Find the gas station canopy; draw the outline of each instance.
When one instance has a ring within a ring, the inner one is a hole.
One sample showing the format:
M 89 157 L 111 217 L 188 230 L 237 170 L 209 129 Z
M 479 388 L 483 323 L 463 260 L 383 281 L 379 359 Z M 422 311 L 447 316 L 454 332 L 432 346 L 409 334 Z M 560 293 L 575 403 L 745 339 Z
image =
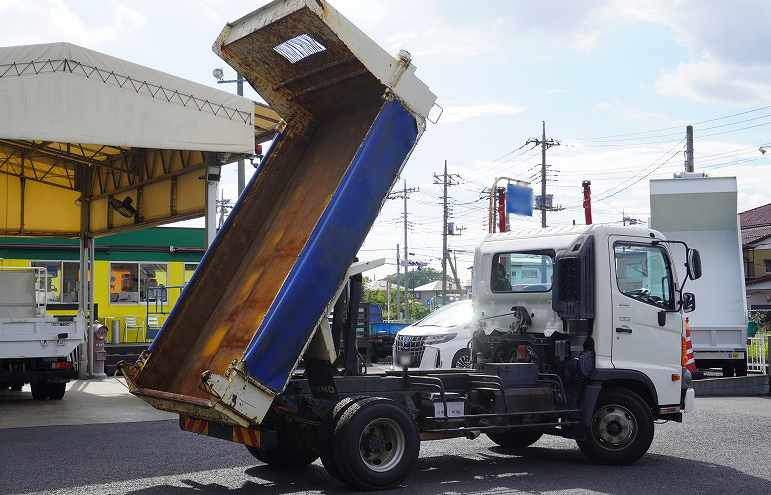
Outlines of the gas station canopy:
M 254 154 L 255 144 L 272 139 L 279 117 L 272 109 L 232 94 L 68 43 L 0 47 L 0 199 L 0 235 L 76 237 L 97 236 L 203 216 L 206 208 L 206 179 L 218 179 L 220 166 Z

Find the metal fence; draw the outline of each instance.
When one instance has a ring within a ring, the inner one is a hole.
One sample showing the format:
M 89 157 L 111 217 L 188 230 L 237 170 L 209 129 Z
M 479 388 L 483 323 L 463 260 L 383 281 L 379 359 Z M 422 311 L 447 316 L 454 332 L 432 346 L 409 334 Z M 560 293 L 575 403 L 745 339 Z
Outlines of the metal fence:
M 771 341 L 771 336 L 763 335 L 759 335 L 748 339 L 747 357 L 748 363 L 748 371 L 752 372 L 767 373 L 767 368 L 769 361 L 768 357 L 769 347 L 769 341 Z

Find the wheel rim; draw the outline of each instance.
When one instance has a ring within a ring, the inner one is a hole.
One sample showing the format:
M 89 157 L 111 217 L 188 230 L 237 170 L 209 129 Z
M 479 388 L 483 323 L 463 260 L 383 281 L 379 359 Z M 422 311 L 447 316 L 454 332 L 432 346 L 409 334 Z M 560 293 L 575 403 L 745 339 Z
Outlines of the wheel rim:
M 391 470 L 402 460 L 405 450 L 405 436 L 400 426 L 393 420 L 386 418 L 380 418 L 370 422 L 362 432 L 359 444 L 359 452 L 361 459 L 368 468 L 376 472 L 385 472 Z
M 456 368 L 467 368 L 467 369 L 472 367 L 471 357 L 468 355 L 464 354 L 460 356 L 456 362 Z
M 617 405 L 607 405 L 599 409 L 595 414 L 592 420 L 592 435 L 598 445 L 607 450 L 615 451 L 622 450 L 629 446 L 637 436 L 638 428 L 636 417 L 627 408 Z

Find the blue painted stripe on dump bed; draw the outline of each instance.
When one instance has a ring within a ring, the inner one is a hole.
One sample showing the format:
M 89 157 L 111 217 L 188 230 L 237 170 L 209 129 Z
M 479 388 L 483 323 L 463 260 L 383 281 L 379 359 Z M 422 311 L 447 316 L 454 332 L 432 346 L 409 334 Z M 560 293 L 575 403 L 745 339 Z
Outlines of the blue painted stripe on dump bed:
M 175 319 L 178 308 L 183 307 L 182 301 L 186 301 L 188 288 L 198 286 L 201 270 L 208 263 L 211 253 L 215 247 L 219 245 L 220 239 L 238 215 L 241 203 L 246 194 L 242 194 L 238 198 L 232 209 L 231 214 L 226 217 L 222 227 L 218 230 L 212 243 L 207 249 L 201 259 L 198 266 L 190 280 L 185 285 L 181 292 L 177 302 L 172 308 L 169 314 L 161 328 L 149 347 L 147 351 L 152 352 L 159 341 L 161 336 L 169 323 Z M 254 173 L 246 185 L 244 192 L 250 189 L 260 173 L 264 163 L 266 163 L 281 138 L 282 134 L 277 134 Z
M 418 133 L 415 119 L 398 101 L 394 100 L 384 105 L 292 270 L 286 280 L 245 354 L 246 371 L 261 384 L 278 393 L 283 389 L 301 352 L 325 308 L 335 293 L 379 212 L 380 206 L 416 141 Z

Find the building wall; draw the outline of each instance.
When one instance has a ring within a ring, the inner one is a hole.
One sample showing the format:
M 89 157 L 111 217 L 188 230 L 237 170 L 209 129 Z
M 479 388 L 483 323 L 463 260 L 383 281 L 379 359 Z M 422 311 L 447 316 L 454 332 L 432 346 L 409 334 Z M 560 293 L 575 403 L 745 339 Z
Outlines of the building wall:
M 147 321 L 148 301 L 136 303 L 124 303 L 111 301 L 110 261 L 104 260 L 95 260 L 94 302 L 98 304 L 98 311 L 99 321 L 109 327 L 108 339 L 113 339 L 111 321 L 119 320 L 121 331 L 120 338 L 121 342 L 141 342 L 143 334 L 141 330 L 133 329 L 125 331 L 126 317 L 137 317 L 139 324 L 145 325 Z M 168 265 L 168 280 L 167 287 L 182 287 L 189 279 L 191 274 L 189 270 L 186 277 L 185 272 L 185 264 L 192 266 L 193 262 L 166 261 L 168 262 L 156 261 L 155 263 Z M 149 311 L 154 312 L 162 311 L 168 313 L 176 303 L 181 293 L 179 289 L 167 289 L 168 301 L 162 303 L 149 302 Z M 36 258 L 28 259 L 6 259 L 0 260 L 0 266 L 13 267 L 30 267 L 32 262 L 37 260 Z M 65 311 L 49 310 L 48 314 L 71 314 L 73 311 Z M 159 316 L 159 326 L 165 321 L 166 316 Z M 43 261 L 55 261 L 47 259 Z
M 771 275 L 771 270 L 767 271 L 766 268 L 766 260 L 771 264 L 771 248 L 758 248 L 750 250 L 743 250 L 743 256 L 745 264 L 746 278 L 755 278 L 762 277 L 766 275 Z
M 747 297 L 748 309 L 767 309 L 771 308 L 771 300 L 769 300 L 769 296 L 771 296 L 771 291 L 757 291 L 753 290 L 748 292 Z
M 96 239 L 94 290 L 94 299 L 98 306 L 99 320 L 109 328 L 108 338 L 112 339 L 112 320 L 120 321 L 121 341 L 133 342 L 142 340 L 142 331 L 134 329 L 125 332 L 126 318 L 132 316 L 138 317 L 138 323 L 144 326 L 147 322 L 148 303 L 144 301 L 134 302 L 117 302 L 111 300 L 110 294 L 116 290 L 119 280 L 111 280 L 110 263 L 141 263 L 165 265 L 167 269 L 166 280 L 155 281 L 168 287 L 181 287 L 191 278 L 192 272 L 185 273 L 185 265 L 197 265 L 202 256 L 205 240 L 203 229 L 178 228 L 150 228 L 137 231 L 118 234 Z M 46 262 L 79 262 L 78 240 L 34 238 L 1 238 L 0 243 L 0 266 L 11 267 L 30 267 L 33 261 Z M 150 301 L 149 310 L 169 312 L 181 294 L 180 289 L 168 289 L 168 300 L 162 304 Z M 62 290 L 62 272 L 55 279 L 55 286 Z M 49 310 L 50 314 L 74 313 L 71 311 L 59 311 Z M 166 316 L 159 316 L 159 326 L 164 323 Z M 193 253 L 190 249 L 172 250 L 171 246 L 178 248 L 195 248 Z M 74 302 L 72 297 L 62 302 Z

